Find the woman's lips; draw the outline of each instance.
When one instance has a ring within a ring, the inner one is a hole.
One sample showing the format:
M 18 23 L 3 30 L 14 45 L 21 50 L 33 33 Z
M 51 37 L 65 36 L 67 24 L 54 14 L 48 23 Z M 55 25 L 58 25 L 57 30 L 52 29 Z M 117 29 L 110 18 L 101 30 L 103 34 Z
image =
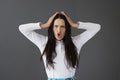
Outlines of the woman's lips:
M 62 38 L 62 33 L 57 33 L 56 38 L 59 40 L 63 39 Z
M 60 37 L 61 35 L 61 33 L 57 33 L 57 36 Z

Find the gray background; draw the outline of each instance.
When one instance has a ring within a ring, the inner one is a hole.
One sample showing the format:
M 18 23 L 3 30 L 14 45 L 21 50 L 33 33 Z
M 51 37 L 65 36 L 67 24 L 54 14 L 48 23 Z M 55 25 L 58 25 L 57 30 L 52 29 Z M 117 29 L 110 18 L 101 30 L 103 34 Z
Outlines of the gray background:
M 0 80 L 46 80 L 47 78 L 43 63 L 39 63 L 39 58 L 40 54 L 39 49 L 19 32 L 18 27 L 20 24 L 32 22 L 44 22 L 48 20 L 48 19 L 54 12 L 63 10 L 64 11 L 75 21 L 87 21 L 101 24 L 101 29 L 99 33 L 98 33 L 90 40 L 85 44 L 81 51 L 80 60 L 80 66 L 76 73 L 77 80 L 120 80 L 120 45 L 119 40 L 120 42 L 120 37 L 118 36 L 120 32 L 120 25 L 120 8 L 118 0 L 103 0 L 105 1 L 99 0 L 0 0 Z M 74 36 L 80 32 L 74 29 L 72 30 Z M 41 33 L 46 34 L 47 30 L 46 29 L 41 31 Z

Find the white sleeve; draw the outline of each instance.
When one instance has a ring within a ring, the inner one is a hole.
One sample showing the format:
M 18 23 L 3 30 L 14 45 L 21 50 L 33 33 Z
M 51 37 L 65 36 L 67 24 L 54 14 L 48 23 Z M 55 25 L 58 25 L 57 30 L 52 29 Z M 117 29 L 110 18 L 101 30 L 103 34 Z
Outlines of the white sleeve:
M 38 22 L 36 23 L 32 23 L 22 24 L 19 26 L 19 30 L 23 35 L 37 46 L 37 47 L 42 48 L 42 46 L 45 42 L 47 38 L 47 37 L 36 32 L 33 30 L 41 29 L 40 23 L 42 22 Z
M 99 32 L 100 28 L 101 30 L 101 25 L 96 23 L 86 22 L 84 22 L 78 21 L 79 25 L 78 29 L 85 29 L 85 31 L 79 35 L 73 37 L 73 41 L 76 46 L 78 50 L 79 53 L 81 47 L 89 40 L 98 32 Z

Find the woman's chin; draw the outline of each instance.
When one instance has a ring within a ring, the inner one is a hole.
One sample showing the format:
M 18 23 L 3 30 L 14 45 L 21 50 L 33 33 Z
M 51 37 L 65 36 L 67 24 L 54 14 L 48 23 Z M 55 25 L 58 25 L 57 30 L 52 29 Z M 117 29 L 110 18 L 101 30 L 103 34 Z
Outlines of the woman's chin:
M 63 39 L 58 39 L 56 40 L 61 41 Z
M 64 38 L 56 38 L 56 40 L 60 40 L 59 41 L 63 39 Z

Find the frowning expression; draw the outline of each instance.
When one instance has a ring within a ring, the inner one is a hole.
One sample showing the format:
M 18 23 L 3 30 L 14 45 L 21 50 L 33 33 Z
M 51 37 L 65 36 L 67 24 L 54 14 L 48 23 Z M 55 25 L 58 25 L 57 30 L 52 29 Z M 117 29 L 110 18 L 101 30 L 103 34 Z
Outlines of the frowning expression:
M 57 18 L 54 22 L 53 29 L 54 35 L 57 40 L 62 40 L 64 38 L 66 29 L 65 23 L 63 19 L 58 18 L 58 20 Z

